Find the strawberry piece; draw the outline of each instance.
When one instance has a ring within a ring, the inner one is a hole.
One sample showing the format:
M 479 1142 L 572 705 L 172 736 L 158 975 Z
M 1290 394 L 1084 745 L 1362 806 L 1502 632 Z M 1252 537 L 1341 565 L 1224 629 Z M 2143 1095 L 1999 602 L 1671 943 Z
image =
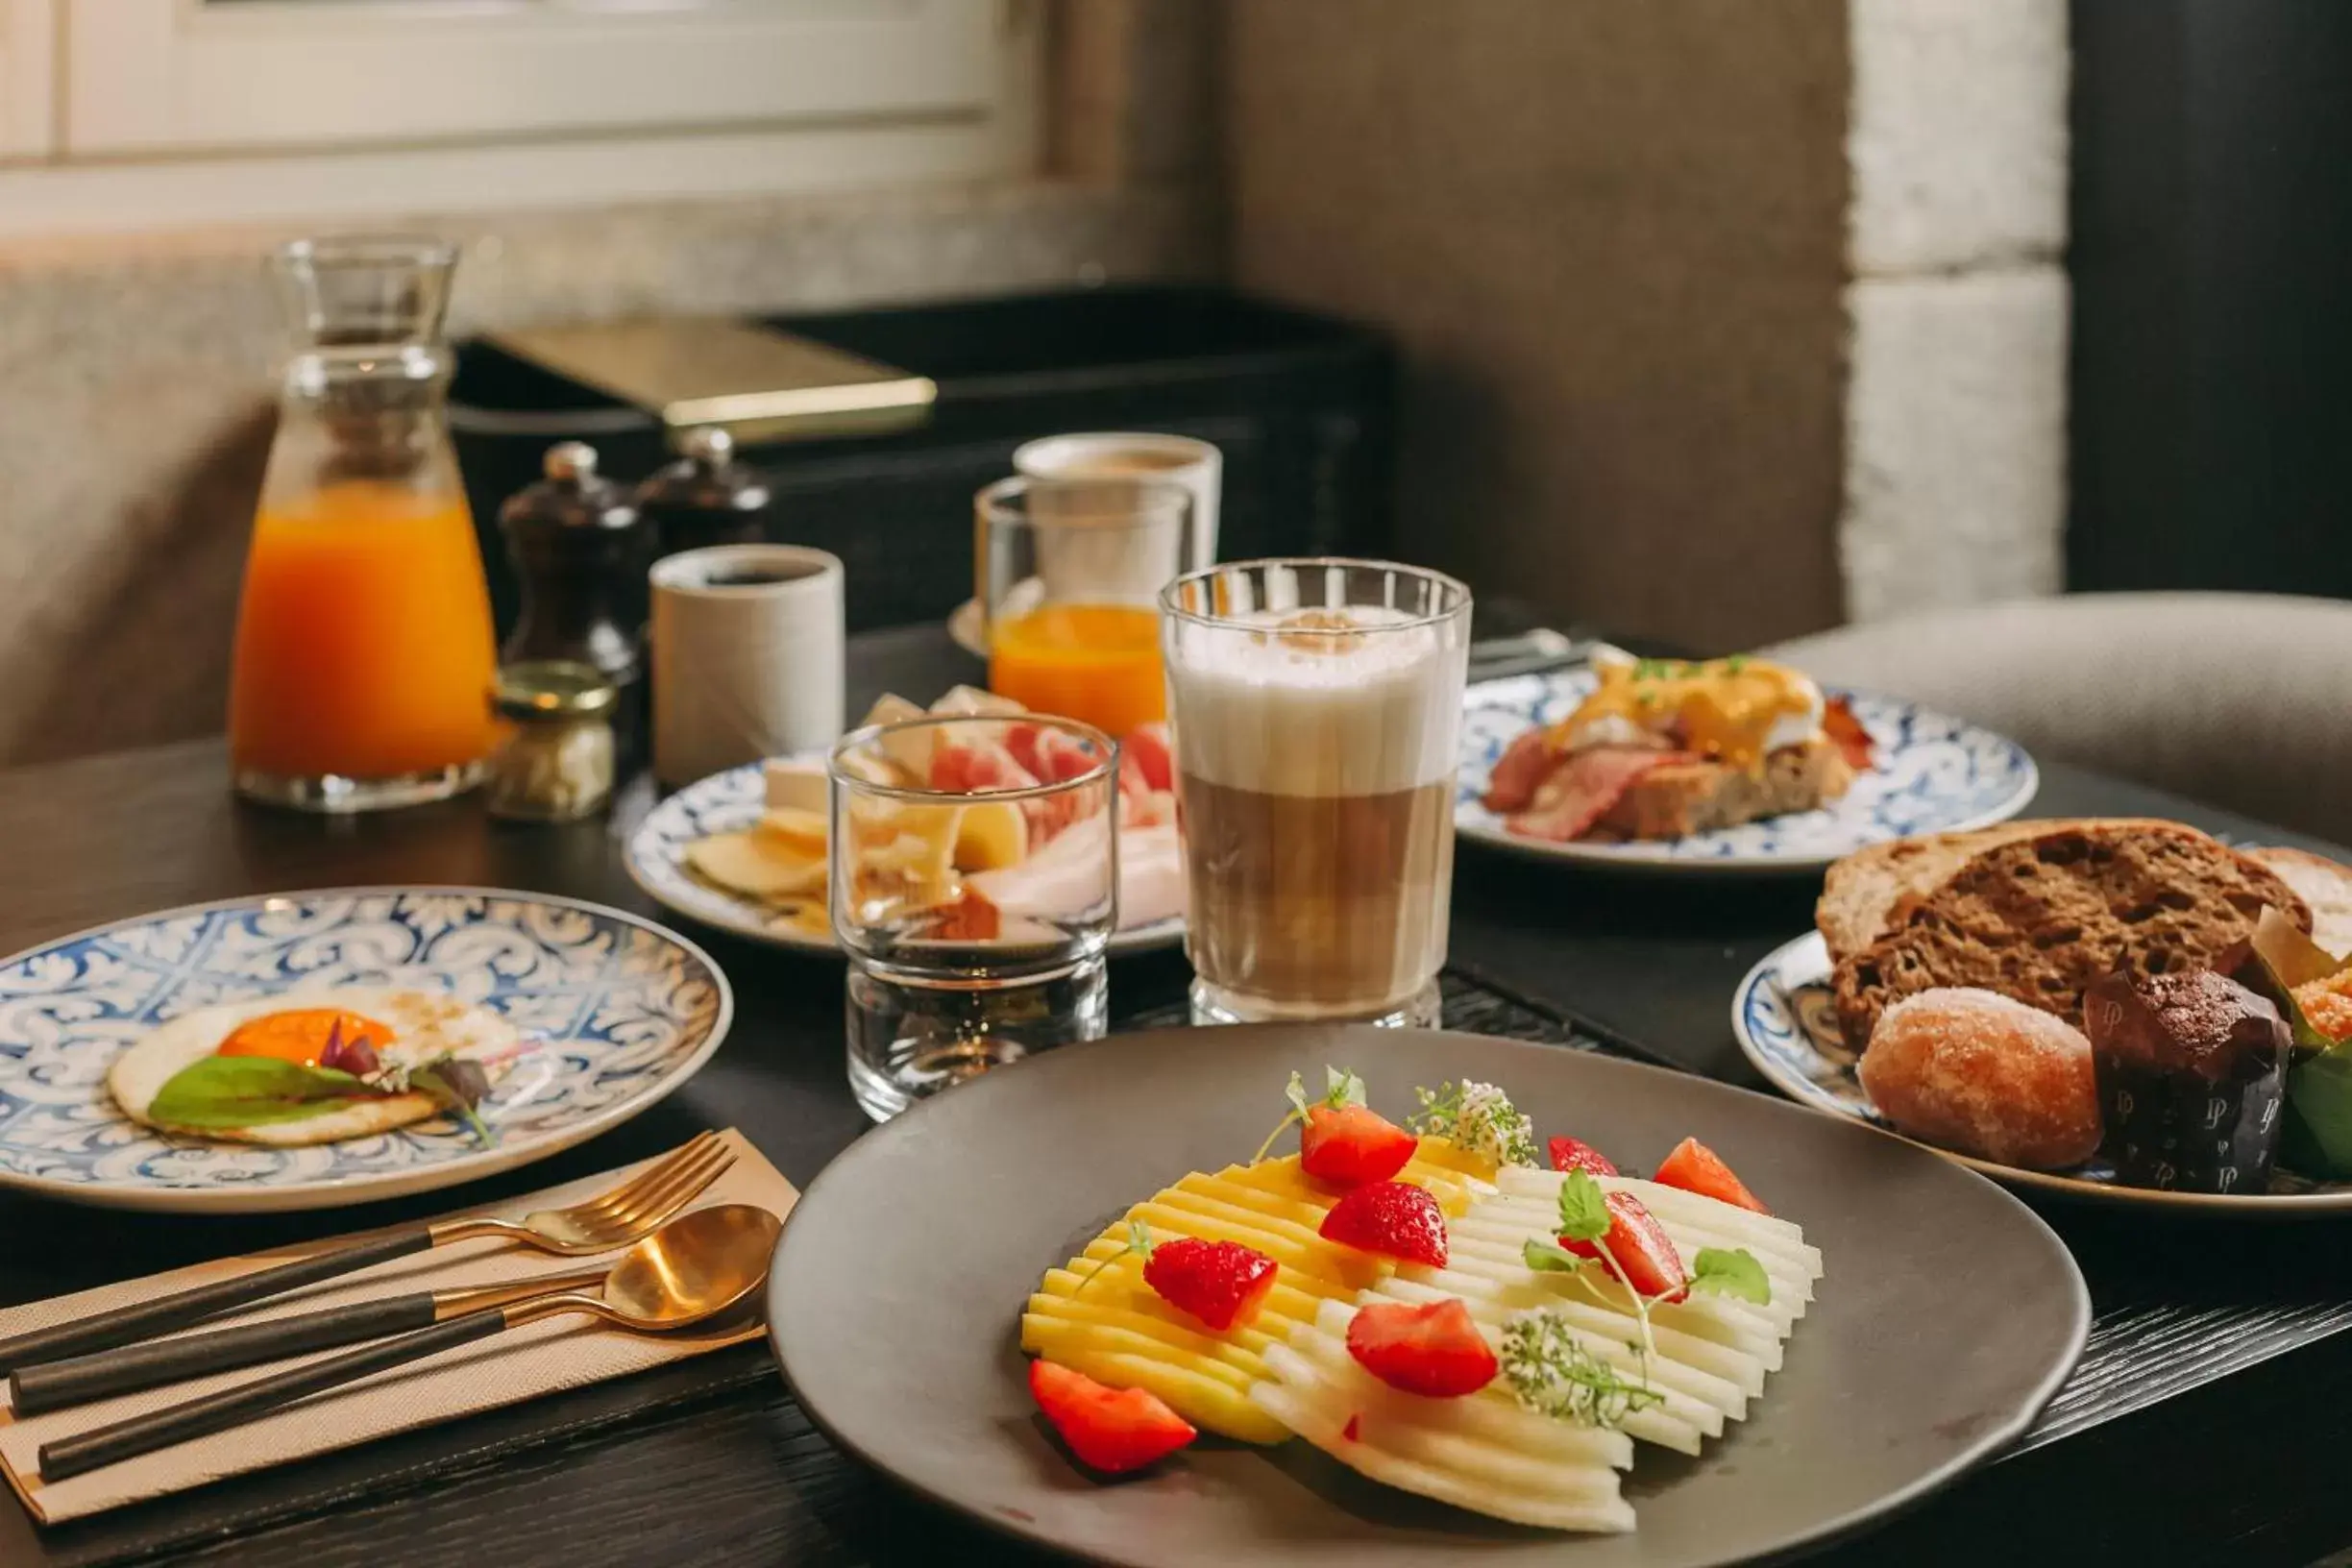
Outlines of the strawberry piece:
M 1691 1138 L 1685 1138 L 1659 1166 L 1654 1179 L 1658 1183 L 1761 1213 L 1770 1212 L 1711 1149 Z
M 1334 1107 L 1319 1105 L 1310 1108 L 1301 1136 L 1301 1167 L 1310 1177 L 1348 1188 L 1390 1179 L 1409 1162 L 1418 1148 L 1418 1138 L 1363 1106 Z
M 1639 1200 L 1627 1193 L 1611 1192 L 1605 1198 L 1611 1225 L 1599 1243 L 1561 1237 L 1561 1244 L 1568 1252 L 1598 1259 L 1603 1245 L 1630 1286 L 1641 1296 L 1679 1300 L 1686 1291 L 1687 1280 L 1678 1250 L 1660 1223 Z
M 1320 1237 L 1342 1244 L 1436 1267 L 1447 1264 L 1447 1234 L 1443 1214 L 1434 1198 L 1423 1188 L 1390 1179 L 1360 1186 L 1346 1192 L 1326 1215 L 1319 1229 Z
M 1498 1375 L 1499 1363 L 1461 1300 L 1449 1298 L 1418 1306 L 1396 1303 L 1378 1303 L 1361 1308 L 1350 1324 L 1346 1341 L 1351 1356 L 1379 1381 L 1406 1392 L 1432 1398 L 1459 1398 L 1484 1387 Z
M 1551 1168 L 1558 1172 L 1580 1171 L 1597 1176 L 1615 1176 L 1620 1174 L 1618 1167 L 1605 1156 L 1590 1145 L 1573 1137 L 1557 1136 L 1549 1139 L 1549 1158 Z
M 1035 787 L 1041 779 L 1018 762 L 1003 742 L 976 740 L 937 746 L 933 752 L 928 782 L 930 789 L 945 793 L 962 794 Z
M 1168 724 L 1157 722 L 1140 724 L 1120 739 L 1125 761 L 1124 772 L 1136 772 L 1151 792 L 1166 792 L 1174 789 L 1174 759 Z
M 1143 1267 L 1143 1278 L 1162 1298 L 1210 1328 L 1218 1332 L 1246 1324 L 1256 1316 L 1275 1283 L 1277 1268 L 1274 1259 L 1239 1243 L 1185 1237 L 1153 1246 Z
M 1342 1430 L 1342 1437 L 1350 1442 L 1360 1440 L 1360 1414 L 1352 1413 Z
M 1039 1408 L 1079 1460 L 1100 1472 L 1117 1474 L 1144 1467 L 1193 1442 L 1198 1432 L 1156 1396 L 1141 1388 L 1115 1390 L 1067 1367 L 1038 1359 L 1029 1367 L 1029 1388 Z
M 1090 744 L 1058 727 L 1040 726 L 1036 744 L 1037 766 L 1031 769 L 1043 782 L 1063 782 L 1082 776 L 1099 768 L 1107 760 Z
M 1001 927 L 1001 911 L 981 894 L 966 886 L 954 901 L 938 907 L 931 915 L 928 935 L 937 941 L 990 942 L 999 939 Z
M 1005 726 L 1002 739 L 1005 749 L 1017 766 L 1033 775 L 1042 777 L 1042 769 L 1039 751 L 1040 739 L 1044 727 L 1032 722 L 1013 722 Z

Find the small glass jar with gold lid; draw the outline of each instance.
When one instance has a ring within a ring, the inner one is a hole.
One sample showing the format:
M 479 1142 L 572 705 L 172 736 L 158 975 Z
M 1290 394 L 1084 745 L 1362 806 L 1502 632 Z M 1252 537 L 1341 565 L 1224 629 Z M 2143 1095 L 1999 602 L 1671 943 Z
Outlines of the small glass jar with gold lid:
M 520 821 L 565 821 L 588 816 L 607 804 L 616 784 L 615 686 L 592 666 L 568 659 L 514 663 L 500 670 L 492 704 L 505 733 L 491 765 L 486 804 L 492 815 Z

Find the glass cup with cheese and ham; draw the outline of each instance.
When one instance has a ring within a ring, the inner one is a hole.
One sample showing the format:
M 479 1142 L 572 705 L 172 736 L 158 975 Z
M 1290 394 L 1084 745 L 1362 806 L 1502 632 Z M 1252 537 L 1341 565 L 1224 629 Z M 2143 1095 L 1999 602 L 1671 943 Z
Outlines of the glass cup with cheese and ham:
M 1101 1036 L 1107 1027 L 1107 943 L 1117 919 L 1120 748 L 1098 728 L 1056 716 L 968 713 L 928 716 L 854 730 L 829 755 L 828 877 L 832 931 L 847 957 L 848 1071 L 855 1098 L 875 1119 L 888 1119 L 916 1100 L 1040 1049 Z

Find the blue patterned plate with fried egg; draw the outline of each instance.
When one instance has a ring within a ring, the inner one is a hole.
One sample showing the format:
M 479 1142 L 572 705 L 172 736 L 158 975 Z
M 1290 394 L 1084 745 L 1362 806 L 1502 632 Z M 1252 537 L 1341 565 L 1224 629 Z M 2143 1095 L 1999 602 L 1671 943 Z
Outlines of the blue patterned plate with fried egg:
M 1817 870 L 1864 845 L 1899 837 L 1985 826 L 2016 816 L 2029 804 L 2039 784 L 2035 763 L 2018 743 L 1972 723 L 1900 699 L 1842 692 L 1874 745 L 1874 766 L 1858 772 L 1845 796 L 1822 808 L 1663 841 L 1550 841 L 1522 835 L 1482 802 L 1488 775 L 1510 743 L 1530 728 L 1568 717 L 1598 684 L 1588 669 L 1517 675 L 1471 685 L 1466 692 L 1456 797 L 1457 832 L 1468 838 L 1531 856 L 1600 866 L 1702 873 Z
M 1831 961 L 1823 936 L 1814 931 L 1781 945 L 1750 970 L 1734 993 L 1730 1018 L 1739 1045 L 1751 1064 L 1786 1096 L 1816 1111 L 1895 1131 L 1876 1109 L 1855 1072 L 1857 1057 L 1838 1029 L 1831 989 Z M 2058 1173 L 2024 1169 L 1936 1148 L 1939 1154 L 2016 1188 L 2137 1207 L 2217 1210 L 2246 1215 L 2274 1217 L 2352 1212 L 2352 1184 L 2313 1182 L 2284 1170 L 2275 1171 L 2268 1191 L 2214 1195 L 2124 1186 L 2103 1158 Z
M 0 961 L 0 1186 L 81 1203 L 153 1211 L 243 1213 L 328 1208 L 426 1191 L 512 1169 L 571 1147 L 639 1114 L 685 1083 L 718 1048 L 732 1017 L 731 991 L 717 965 L 692 943 L 653 923 L 604 906 L 533 894 L 452 888 L 367 888 L 298 893 L 181 908 L 92 929 Z M 107 1088 L 110 1066 L 161 1023 L 223 1004 L 319 993 L 342 986 L 439 992 L 501 1017 L 520 1039 L 478 1113 L 494 1136 L 488 1143 L 445 1116 L 334 1143 L 282 1148 L 159 1133 L 124 1115 Z

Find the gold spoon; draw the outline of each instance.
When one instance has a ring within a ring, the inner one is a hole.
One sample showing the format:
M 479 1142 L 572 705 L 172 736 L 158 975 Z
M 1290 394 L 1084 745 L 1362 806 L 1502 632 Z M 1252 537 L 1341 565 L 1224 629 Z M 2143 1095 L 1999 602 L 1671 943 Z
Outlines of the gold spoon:
M 747 1205 L 723 1205 L 698 1211 L 674 1220 L 625 1252 L 602 1278 L 600 1289 L 532 1297 L 448 1319 L 432 1327 L 42 1446 L 37 1457 L 41 1480 L 51 1482 L 234 1426 L 304 1398 L 415 1360 L 551 1316 L 585 1313 L 630 1332 L 668 1332 L 704 1322 L 738 1307 L 763 1286 L 782 1221 L 767 1211 Z

